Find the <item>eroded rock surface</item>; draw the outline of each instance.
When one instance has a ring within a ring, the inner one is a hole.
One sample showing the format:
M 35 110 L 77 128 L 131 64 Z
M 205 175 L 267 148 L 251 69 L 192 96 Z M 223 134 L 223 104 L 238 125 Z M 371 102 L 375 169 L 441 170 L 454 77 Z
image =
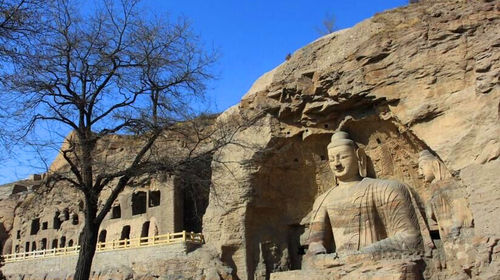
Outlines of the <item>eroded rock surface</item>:
M 500 227 L 497 221 L 500 214 L 500 187 L 498 177 L 500 165 L 500 92 L 499 88 L 500 64 L 500 4 L 496 1 L 443 1 L 423 1 L 379 14 L 351 28 L 322 37 L 296 52 L 285 62 L 259 78 L 238 105 L 231 108 L 217 118 L 220 123 L 252 120 L 251 125 L 234 135 L 232 142 L 213 155 L 210 168 L 211 184 L 208 206 L 201 225 L 210 253 L 191 254 L 195 259 L 172 259 L 135 269 L 151 270 L 163 265 L 173 270 L 152 275 L 131 273 L 129 267 L 102 271 L 102 278 L 130 278 L 247 279 L 382 279 L 496 279 L 500 273 Z M 352 140 L 367 153 L 366 175 L 373 178 L 398 181 L 408 186 L 424 243 L 423 255 L 402 256 L 393 252 L 384 252 L 372 259 L 355 254 L 322 272 L 303 270 L 304 256 L 308 249 L 313 202 L 335 184 L 334 174 L 330 171 L 327 147 L 332 133 L 339 129 L 349 132 Z M 117 136 L 97 152 L 110 161 L 106 168 L 125 163 L 133 144 Z M 426 149 L 445 169 L 447 175 L 436 181 L 428 181 L 419 172 L 419 154 Z M 5 225 L 13 224 L 9 206 L 1 215 Z M 53 169 L 65 168 L 60 158 L 52 165 Z M 57 194 L 50 203 L 58 203 Z
M 493 168 L 498 170 L 500 139 L 499 110 L 500 103 L 499 76 L 500 18 L 498 1 L 425 1 L 379 14 L 349 29 L 336 32 L 321 38 L 294 53 L 290 59 L 257 80 L 238 106 L 224 113 L 224 119 L 265 114 L 257 124 L 238 135 L 244 145 L 235 145 L 221 150 L 218 162 L 212 162 L 214 188 L 203 224 L 207 240 L 216 246 L 225 262 L 231 265 L 239 279 L 264 279 L 275 272 L 301 268 L 303 254 L 307 247 L 307 231 L 314 200 L 333 185 L 333 175 L 328 168 L 327 144 L 332 133 L 339 128 L 349 132 L 355 142 L 366 151 L 368 162 L 367 170 L 370 177 L 397 180 L 408 185 L 425 222 L 422 226 L 429 227 L 433 219 L 425 211 L 434 194 L 433 187 L 418 173 L 418 160 L 420 151 L 429 150 L 445 166 L 450 175 L 449 187 L 442 187 L 442 192 L 456 200 L 465 202 L 460 215 L 468 217 L 468 224 L 448 238 L 441 236 L 437 228 L 431 228 L 425 261 L 425 270 L 421 276 L 427 279 L 486 279 L 499 272 L 497 242 L 499 234 L 493 215 L 499 215 L 499 182 Z M 356 271 L 355 277 L 346 279 L 360 279 Z

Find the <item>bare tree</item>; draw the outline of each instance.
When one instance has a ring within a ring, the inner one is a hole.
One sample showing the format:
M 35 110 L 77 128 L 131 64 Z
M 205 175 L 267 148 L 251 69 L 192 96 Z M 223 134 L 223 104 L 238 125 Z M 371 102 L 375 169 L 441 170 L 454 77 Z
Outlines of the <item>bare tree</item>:
M 29 41 L 30 36 L 34 35 L 40 32 L 44 26 L 43 22 L 45 17 L 44 14 L 44 3 L 48 3 L 53 0 L 46 1 L 42 0 L 0 0 L 0 62 L 1 60 L 0 68 L 7 67 L 9 58 L 15 56 L 18 49 L 23 47 L 26 42 Z M 7 113 L 5 104 L 2 102 L 0 105 L 0 120 L 3 124 L 0 128 L 0 147 L 4 150 L 10 153 L 15 140 L 15 135 L 10 134 L 6 127 L 9 117 Z M 7 157 L 3 151 L 1 158 Z M 4 78 L 0 75 L 0 82 Z
M 85 213 L 84 226 L 80 236 L 81 246 L 74 279 L 88 279 L 96 246 L 99 227 L 115 200 L 132 178 L 155 169 L 167 170 L 174 165 L 163 157 L 161 165 L 151 160 L 155 143 L 169 130 L 181 130 L 177 123 L 186 119 L 190 102 L 203 97 L 206 81 L 213 78 L 210 69 L 216 58 L 214 54 L 202 51 L 198 40 L 185 20 L 171 23 L 160 17 L 139 12 L 137 0 L 105 1 L 91 13 L 83 13 L 72 0 L 59 0 L 44 6 L 47 12 L 44 30 L 37 35 L 30 36 L 29 41 L 17 51 L 12 64 L 3 73 L 3 85 L 8 93 L 3 99 L 10 101 L 11 115 L 23 118 L 30 116 L 22 130 L 29 133 L 41 122 L 51 122 L 70 129 L 74 132 L 61 152 L 69 167 L 69 173 L 50 174 L 50 180 L 65 181 L 81 192 L 85 199 Z M 113 133 L 135 135 L 138 146 L 130 161 L 120 168 L 102 169 L 93 154 L 100 140 Z M 204 134 L 197 134 L 195 142 L 202 142 L 220 132 L 211 131 Z M 200 155 L 191 152 L 183 162 L 187 163 Z M 216 148 L 216 144 L 204 153 Z
M 43 22 L 45 17 L 44 12 L 45 12 L 44 5 L 51 2 L 51 0 L 47 1 L 39 0 L 0 0 L 0 56 L 5 57 L 13 54 L 19 46 L 24 40 L 28 40 L 30 36 L 41 31 L 44 26 Z
M 318 33 L 322 36 L 329 34 L 334 32 L 336 28 L 335 24 L 336 20 L 334 15 L 329 13 L 327 13 L 322 21 L 322 25 L 320 27 L 316 28 Z

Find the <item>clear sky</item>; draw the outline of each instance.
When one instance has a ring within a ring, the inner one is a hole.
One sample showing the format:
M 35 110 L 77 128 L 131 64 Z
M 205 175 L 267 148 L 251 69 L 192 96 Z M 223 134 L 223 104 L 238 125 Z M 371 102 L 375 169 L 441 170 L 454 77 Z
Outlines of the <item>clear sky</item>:
M 207 48 L 215 48 L 219 51 L 220 57 L 215 70 L 219 78 L 209 84 L 208 95 L 212 110 L 220 112 L 237 103 L 258 77 L 282 63 L 288 53 L 292 53 L 318 38 L 319 34 L 317 31 L 326 15 L 334 15 L 336 20 L 335 29 L 348 28 L 378 12 L 406 5 L 409 1 L 395 0 L 358 0 L 343 1 L 321 0 L 314 1 L 296 0 L 144 0 L 144 9 L 151 9 L 154 13 L 167 14 L 174 19 L 180 16 L 186 17 L 191 21 L 193 28 L 200 36 Z M 30 174 L 44 171 L 35 167 L 43 167 L 43 163 L 36 160 L 37 156 L 34 152 L 21 152 L 9 160 L 5 160 L 0 167 L 0 184 L 6 183 L 25 178 Z M 53 151 L 49 158 L 53 159 L 57 153 Z

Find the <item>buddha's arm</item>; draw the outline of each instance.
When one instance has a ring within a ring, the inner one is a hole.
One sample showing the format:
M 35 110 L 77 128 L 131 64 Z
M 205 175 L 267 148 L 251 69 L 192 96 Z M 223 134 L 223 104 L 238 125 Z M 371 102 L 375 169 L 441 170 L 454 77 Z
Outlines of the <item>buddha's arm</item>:
M 404 185 L 399 184 L 386 187 L 383 192 L 379 194 L 384 202 L 384 209 L 380 209 L 380 213 L 387 233 L 387 238 L 378 241 L 364 248 L 361 250 L 366 252 L 383 251 L 417 251 L 421 249 L 422 241 L 418 225 L 417 217 L 411 201 L 410 195 Z
M 308 255 L 327 254 L 324 242 L 325 241 L 326 223 L 327 212 L 326 208 L 322 205 L 322 199 L 317 199 L 313 207 L 313 211 L 311 220 L 309 238 L 309 248 L 307 253 Z

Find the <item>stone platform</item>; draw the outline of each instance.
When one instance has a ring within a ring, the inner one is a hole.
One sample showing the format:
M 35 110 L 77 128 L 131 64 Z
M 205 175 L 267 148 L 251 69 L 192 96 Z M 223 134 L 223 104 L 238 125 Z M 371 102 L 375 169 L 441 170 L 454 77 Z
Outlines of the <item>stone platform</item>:
M 418 258 L 398 259 L 392 259 L 376 260 L 363 257 L 358 259 L 357 261 L 352 258 L 346 259 L 343 265 L 341 260 L 332 267 L 320 269 L 308 269 L 274 273 L 271 273 L 270 280 L 301 280 L 305 279 L 312 280 L 323 280 L 328 279 L 335 280 L 339 279 L 346 280 L 422 280 L 423 265 L 423 261 Z

